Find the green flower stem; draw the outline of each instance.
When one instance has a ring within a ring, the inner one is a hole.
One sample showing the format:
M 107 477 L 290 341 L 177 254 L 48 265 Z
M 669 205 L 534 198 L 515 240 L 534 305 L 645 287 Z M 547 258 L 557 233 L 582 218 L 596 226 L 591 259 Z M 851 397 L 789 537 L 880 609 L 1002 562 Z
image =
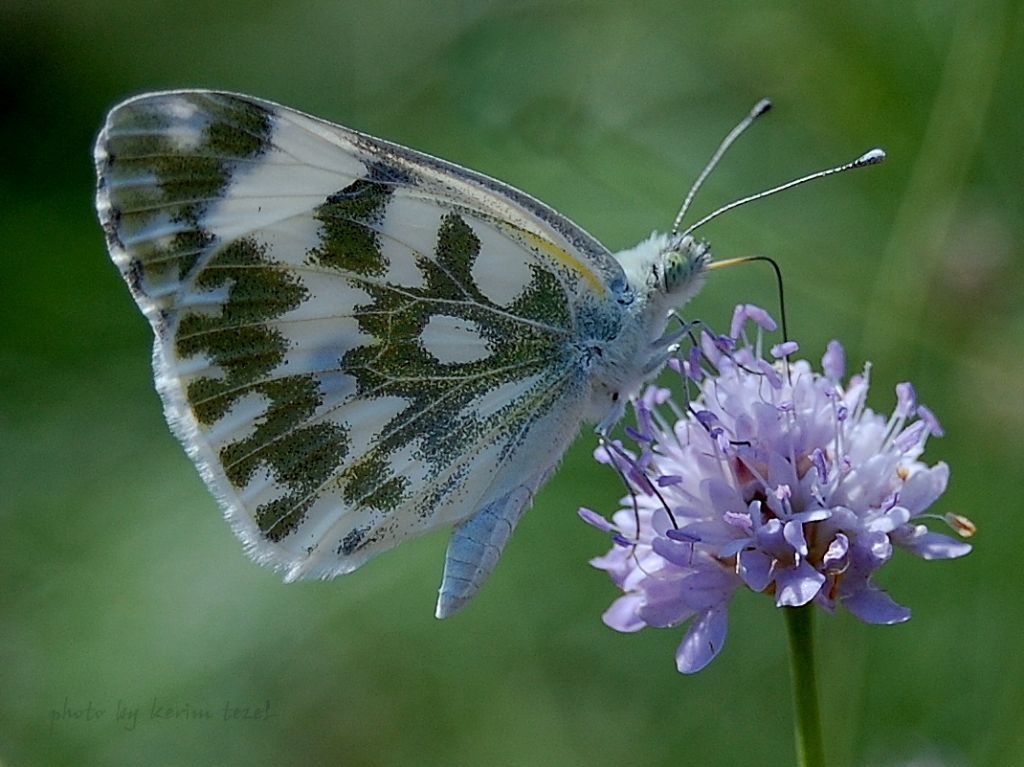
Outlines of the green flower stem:
M 785 608 L 789 638 L 795 722 L 794 723 L 798 767 L 825 767 L 825 758 L 820 717 L 815 668 L 813 628 L 813 604 L 797 608 Z

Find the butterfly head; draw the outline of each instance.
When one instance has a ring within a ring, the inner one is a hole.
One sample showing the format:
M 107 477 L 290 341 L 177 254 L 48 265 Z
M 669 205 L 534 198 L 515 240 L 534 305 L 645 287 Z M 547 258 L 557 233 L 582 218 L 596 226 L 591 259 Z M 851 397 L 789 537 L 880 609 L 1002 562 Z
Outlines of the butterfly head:
M 695 239 L 692 235 L 668 235 L 656 265 L 659 272 L 659 288 L 667 296 L 680 298 L 680 304 L 691 298 L 703 281 L 703 275 L 711 260 L 711 252 L 707 241 Z
M 651 311 L 653 316 L 663 316 L 666 312 L 680 308 L 694 296 L 703 285 L 705 274 L 711 262 L 711 251 L 707 242 L 699 240 L 688 234 L 673 234 L 653 233 L 650 237 L 631 249 L 616 254 L 616 258 L 622 266 L 628 287 L 622 296 L 631 304 L 634 298 L 640 299 L 634 310 Z

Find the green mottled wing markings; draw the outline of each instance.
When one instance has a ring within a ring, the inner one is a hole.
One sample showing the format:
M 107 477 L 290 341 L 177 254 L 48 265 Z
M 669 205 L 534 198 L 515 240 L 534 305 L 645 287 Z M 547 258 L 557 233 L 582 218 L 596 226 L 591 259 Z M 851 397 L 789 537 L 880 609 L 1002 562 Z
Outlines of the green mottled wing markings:
M 119 109 L 116 129 L 108 130 L 106 167 L 101 170 L 101 179 L 116 179 L 107 191 L 115 214 L 106 230 L 112 245 L 130 242 L 132 285 L 137 293 L 148 294 L 147 285 L 155 288 L 184 279 L 213 240 L 200 221 L 211 202 L 220 198 L 230 182 L 235 162 L 254 159 L 268 149 L 271 131 L 271 114 L 260 105 L 238 99 L 220 97 L 215 94 L 170 95 L 167 99 L 131 101 Z M 172 224 L 173 233 L 168 237 L 163 234 L 162 219 Z
M 319 265 L 336 267 L 372 299 L 352 311 L 361 331 L 377 341 L 349 349 L 341 361 L 343 370 L 356 380 L 356 396 L 370 405 L 375 398 L 400 397 L 409 403 L 382 428 L 369 451 L 347 467 L 339 479 L 345 503 L 391 512 L 410 500 L 407 478 L 392 474 L 390 457 L 410 445 L 415 445 L 415 457 L 429 464 L 431 477 L 438 481 L 483 440 L 504 442 L 506 452 L 516 446 L 515 436 L 524 431 L 524 420 L 538 415 L 525 409 L 538 405 L 538 391 L 528 391 L 497 413 L 481 419 L 472 410 L 472 402 L 502 384 L 536 376 L 540 392 L 551 386 L 550 375 L 563 376 L 570 363 L 566 340 L 573 324 L 567 295 L 555 275 L 536 264 L 531 266 L 531 280 L 511 306 L 497 306 L 473 283 L 472 266 L 480 251 L 481 241 L 466 219 L 471 213 L 450 211 L 442 217 L 432 255 L 412 254 L 424 279 L 422 286 L 396 285 L 370 278 L 386 270 L 375 228 L 382 219 L 392 187 L 362 178 L 328 200 L 315 214 L 323 223 L 322 244 L 309 254 Z M 465 321 L 480 332 L 490 354 L 471 362 L 440 362 L 419 341 L 429 321 L 439 315 Z M 347 554 L 374 540 L 355 529 L 343 541 L 340 551 Z M 464 477 L 455 476 L 438 488 L 443 496 Z M 421 503 L 416 510 L 422 517 L 432 514 L 434 503 Z
M 314 374 L 281 376 L 273 371 L 285 362 L 290 342 L 269 324 L 310 298 L 308 291 L 286 266 L 268 257 L 266 247 L 248 236 L 221 244 L 203 221 L 211 206 L 226 194 L 236 172 L 270 150 L 273 115 L 269 109 L 248 100 L 218 94 L 188 93 L 127 102 L 107 129 L 105 161 L 100 173 L 112 208 L 107 232 L 113 248 L 122 248 L 131 258 L 123 268 L 134 292 L 161 309 L 173 308 L 178 290 L 206 292 L 225 290 L 227 297 L 214 313 L 183 310 L 175 327 L 159 314 L 160 327 L 173 327 L 174 349 L 179 360 L 203 356 L 218 373 L 183 380 L 185 397 L 200 427 L 209 428 L 225 417 L 242 396 L 257 394 L 267 401 L 249 436 L 223 445 L 217 454 L 231 485 L 242 490 L 262 467 L 270 470 L 283 494 L 254 510 L 255 521 L 268 539 L 279 540 L 296 528 L 311 504 L 311 493 L 337 469 L 347 451 L 348 439 L 342 427 L 330 422 L 306 424 L 323 400 Z
M 453 300 L 468 299 L 478 303 L 490 304 L 474 283 L 471 274 L 471 268 L 480 251 L 480 240 L 470 226 L 457 213 L 449 213 L 443 217 L 438 232 L 437 244 L 435 249 L 436 267 L 424 258 L 419 265 L 427 278 L 428 290 L 432 296 Z
M 252 436 L 228 444 L 221 449 L 219 456 L 229 480 L 236 487 L 241 488 L 247 485 L 262 465 L 274 470 L 277 483 L 287 487 L 288 493 L 256 508 L 254 516 L 260 529 L 269 540 L 279 541 L 298 527 L 315 500 L 315 492 L 337 469 L 347 454 L 348 442 L 346 431 L 339 425 L 328 422 L 302 424 L 311 418 L 323 399 L 313 375 L 300 375 L 260 383 L 252 388 L 266 397 L 269 402 L 265 414 L 258 419 Z
M 396 508 L 403 499 L 408 485 L 407 478 L 399 476 L 390 476 L 388 465 L 380 452 L 376 450 L 364 457 L 345 470 L 341 477 L 344 487 L 342 496 L 345 502 L 354 507 L 364 506 L 384 511 Z
M 388 186 L 368 179 L 359 179 L 341 191 L 329 197 L 325 203 L 317 208 L 314 216 L 322 224 L 324 232 L 323 246 L 310 252 L 309 257 L 311 263 L 326 267 L 344 270 L 366 277 L 383 275 L 387 269 L 387 264 L 381 256 L 379 235 L 377 229 L 381 225 L 391 190 Z
M 234 241 L 210 259 L 196 277 L 195 284 L 199 289 L 210 290 L 229 285 L 228 296 L 218 315 L 192 313 L 181 316 L 176 335 L 176 351 L 183 359 L 203 353 L 226 374 L 220 378 L 198 378 L 187 386 L 187 397 L 199 422 L 207 427 L 223 417 L 234 401 L 284 360 L 287 342 L 279 331 L 262 323 L 281 316 L 308 298 L 308 292 L 298 279 L 269 260 L 264 247 L 249 238 Z
M 271 373 L 285 361 L 289 341 L 276 329 L 266 323 L 294 309 L 309 298 L 308 292 L 295 276 L 267 257 L 266 248 L 247 237 L 231 243 L 208 261 L 196 277 L 195 286 L 208 291 L 230 285 L 219 315 L 191 313 L 181 317 L 176 336 L 176 351 L 183 359 L 203 354 L 224 376 L 195 378 L 186 386 L 186 395 L 198 422 L 207 428 L 224 417 L 239 398 L 252 393 L 261 394 L 269 403 L 250 436 L 223 446 L 218 455 L 230 482 L 237 488 L 245 488 L 260 465 L 273 469 L 278 484 L 286 486 L 289 493 L 255 509 L 256 524 L 270 540 L 278 540 L 296 528 L 314 500 L 312 493 L 336 470 L 347 452 L 348 437 L 341 426 L 328 422 L 303 425 L 322 403 L 322 395 L 313 373 L 272 378 Z

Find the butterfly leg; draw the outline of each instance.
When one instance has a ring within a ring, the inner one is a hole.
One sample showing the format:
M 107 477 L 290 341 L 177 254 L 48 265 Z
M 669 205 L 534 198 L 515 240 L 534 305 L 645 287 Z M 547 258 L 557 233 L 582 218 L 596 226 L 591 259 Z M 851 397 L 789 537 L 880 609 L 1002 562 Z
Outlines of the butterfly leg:
M 520 485 L 507 494 L 493 501 L 454 528 L 447 550 L 444 570 L 436 610 L 436 617 L 445 618 L 461 610 L 475 595 L 494 568 L 509 537 L 533 496 L 533 489 Z
M 670 356 L 677 352 L 680 342 L 689 337 L 690 344 L 697 345 L 698 340 L 694 332 L 694 328 L 700 328 L 703 324 L 700 320 L 686 321 L 680 315 L 673 311 L 670 316 L 679 323 L 679 327 L 666 331 L 652 343 L 652 360 L 645 370 L 645 374 L 664 364 Z

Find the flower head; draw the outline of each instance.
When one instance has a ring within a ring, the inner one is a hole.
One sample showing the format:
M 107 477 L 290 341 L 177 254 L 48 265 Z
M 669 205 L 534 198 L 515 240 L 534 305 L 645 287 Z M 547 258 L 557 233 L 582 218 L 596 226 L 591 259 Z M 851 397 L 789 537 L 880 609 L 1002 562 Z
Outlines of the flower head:
M 944 519 L 962 535 L 974 531 L 970 521 L 952 514 L 944 518 L 924 513 L 946 488 L 949 470 L 942 461 L 930 467 L 920 460 L 928 437 L 943 434 L 935 415 L 918 403 L 911 384 L 897 385 L 895 409 L 888 418 L 866 407 L 870 369 L 844 383 L 844 349 L 835 340 L 828 345 L 818 374 L 806 360 L 792 359 L 798 345 L 787 340 L 763 355 L 763 332 L 775 330 L 774 320 L 760 308 L 737 306 L 729 338 L 702 332 L 698 349 L 669 361 L 694 395 L 684 407 L 673 401 L 668 390 L 650 386 L 634 404 L 637 426 L 627 430 L 636 448 L 613 442 L 598 447 L 596 458 L 617 468 L 631 490 L 610 522 L 588 509 L 580 509 L 585 521 L 613 535 L 612 551 L 592 561 L 624 592 L 603 615 L 607 625 L 623 632 L 692 622 L 676 654 L 678 670 L 687 673 L 702 669 L 720 651 L 726 635 L 728 601 L 741 587 L 772 596 L 779 607 L 798 607 L 812 602 L 831 612 L 839 604 L 865 622 L 891 624 L 907 620 L 911 613 L 873 582 L 873 575 L 900 547 L 925 559 L 955 558 L 970 552 L 970 545 L 926 528 L 923 519 Z M 758 327 L 752 339 L 743 330 L 751 321 Z

